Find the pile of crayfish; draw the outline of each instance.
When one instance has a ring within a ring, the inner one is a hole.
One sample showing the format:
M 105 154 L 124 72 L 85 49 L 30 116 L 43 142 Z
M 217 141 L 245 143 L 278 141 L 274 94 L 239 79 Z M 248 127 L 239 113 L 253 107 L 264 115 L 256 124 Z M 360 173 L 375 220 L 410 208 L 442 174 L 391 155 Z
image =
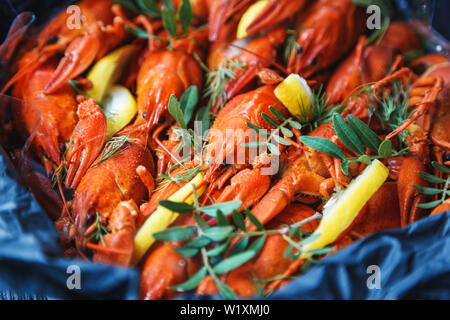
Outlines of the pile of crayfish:
M 408 23 L 394 20 L 375 35 L 366 29 L 367 9 L 349 0 L 187 0 L 141 1 L 83 0 L 75 4 L 79 11 L 64 10 L 43 27 L 36 37 L 24 37 L 16 50 L 1 92 L 20 101 L 6 121 L 10 135 L 27 141 L 28 150 L 11 150 L 12 157 L 26 163 L 40 164 L 41 170 L 28 169 L 25 180 L 54 221 L 67 256 L 88 259 L 105 264 L 140 268 L 143 299 L 170 299 L 181 292 L 194 291 L 199 295 L 218 294 L 225 298 L 265 296 L 283 286 L 323 258 L 374 232 L 400 228 L 450 208 L 450 61 L 442 54 L 428 53 L 422 39 Z M 82 14 L 74 28 L 74 14 Z

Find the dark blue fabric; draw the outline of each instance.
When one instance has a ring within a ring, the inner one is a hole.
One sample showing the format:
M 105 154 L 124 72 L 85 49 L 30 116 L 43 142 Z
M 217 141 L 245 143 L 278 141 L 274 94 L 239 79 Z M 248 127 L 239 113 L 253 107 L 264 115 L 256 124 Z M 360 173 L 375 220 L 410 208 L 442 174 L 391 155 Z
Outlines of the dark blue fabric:
M 450 299 L 450 212 L 429 218 L 401 230 L 388 231 L 373 235 L 325 259 L 306 274 L 292 281 L 288 286 L 272 295 L 272 299 L 426 299 L 433 298 Z M 33 197 L 17 181 L 17 177 L 4 150 L 0 148 L 0 299 L 16 299 L 20 298 L 35 299 L 49 298 L 62 299 L 90 298 L 95 299 L 138 299 L 138 275 L 136 270 L 106 267 L 83 261 L 65 260 L 58 244 L 58 235 L 51 222 L 37 204 Z M 46 9 L 60 5 L 61 1 L 21 1 L 13 1 L 18 11 L 29 10 L 28 4 L 38 4 L 37 15 L 42 17 L 52 11 Z M 8 19 L 16 15 L 8 1 L 0 0 L 1 17 L 0 21 L 1 37 L 6 34 L 6 27 L 13 21 Z M 367 285 L 368 274 L 366 269 L 371 265 L 379 265 L 381 272 L 381 289 L 368 290 Z M 81 271 L 81 289 L 68 290 L 66 283 L 69 276 L 66 269 L 71 265 L 77 265 Z M 196 298 L 188 295 L 183 298 Z

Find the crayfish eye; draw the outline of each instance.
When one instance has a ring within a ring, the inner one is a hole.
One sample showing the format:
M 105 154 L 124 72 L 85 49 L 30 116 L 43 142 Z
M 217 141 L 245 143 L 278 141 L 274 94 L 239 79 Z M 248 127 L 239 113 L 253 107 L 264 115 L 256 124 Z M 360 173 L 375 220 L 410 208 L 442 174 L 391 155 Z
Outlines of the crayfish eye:
M 46 44 L 49 45 L 56 43 L 58 40 L 58 36 L 56 35 L 51 35 L 47 40 Z
M 95 215 L 91 215 L 93 214 L 89 215 L 88 216 L 86 220 L 86 225 L 92 225 L 90 224 L 94 223 L 95 219 Z
M 145 119 L 147 115 L 147 114 L 145 111 L 142 115 L 143 118 Z
M 450 153 L 447 153 L 444 158 L 444 162 L 446 162 L 450 161 Z

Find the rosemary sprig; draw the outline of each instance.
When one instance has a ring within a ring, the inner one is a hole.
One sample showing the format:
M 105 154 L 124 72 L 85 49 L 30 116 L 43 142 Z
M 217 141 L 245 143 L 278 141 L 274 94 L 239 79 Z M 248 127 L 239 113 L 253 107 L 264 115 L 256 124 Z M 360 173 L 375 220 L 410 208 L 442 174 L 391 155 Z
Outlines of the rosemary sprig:
M 383 129 L 395 130 L 405 122 L 411 115 L 414 111 L 408 111 L 409 86 L 403 87 L 400 81 L 396 81 L 393 83 L 392 90 L 383 99 L 378 99 L 379 103 L 378 109 L 371 105 L 369 105 L 369 112 L 378 118 Z M 405 141 L 408 131 L 404 130 L 398 135 L 402 143 Z M 368 91 L 372 96 L 372 90 L 368 87 Z
M 209 98 L 208 105 L 210 108 L 216 105 L 217 101 L 220 101 L 221 109 L 227 101 L 227 96 L 225 90 L 226 85 L 229 81 L 233 81 L 236 77 L 234 73 L 237 70 L 243 70 L 246 64 L 236 59 L 226 59 L 219 67 L 216 71 L 208 71 L 206 77 L 206 86 L 203 95 L 204 98 Z
M 103 246 L 106 246 L 103 236 L 105 234 L 111 233 L 111 231 L 106 227 L 101 224 L 101 217 L 99 212 L 96 212 L 96 221 L 95 223 L 97 228 L 96 229 L 90 236 L 88 239 L 89 240 L 94 239 L 101 242 Z
M 129 138 L 129 133 L 126 135 L 116 137 L 112 137 L 109 141 L 106 142 L 100 158 L 97 162 L 92 165 L 91 167 L 95 167 L 96 166 L 102 162 L 107 160 L 108 159 L 116 156 L 123 152 L 128 146 L 125 146 L 125 148 L 122 148 L 125 144 L 135 142 L 139 139 L 135 139 Z
M 347 116 L 347 123 L 340 114 L 334 114 L 332 120 L 334 131 L 341 142 L 348 148 L 358 155 L 358 157 L 347 157 L 341 149 L 333 142 L 327 139 L 319 137 L 304 136 L 300 137 L 300 141 L 304 144 L 316 150 L 324 153 L 341 160 L 341 169 L 344 174 L 349 175 L 348 170 L 350 163 L 355 162 L 370 164 L 373 159 L 382 159 L 400 156 L 404 155 L 407 149 L 397 151 L 393 149 L 391 141 L 387 140 L 383 140 L 362 121 L 352 115 Z M 371 149 L 377 155 L 369 155 L 365 154 L 366 148 Z
M 431 202 L 418 204 L 417 207 L 425 209 L 431 209 L 445 202 L 450 195 L 450 168 L 441 164 L 437 162 L 433 161 L 432 166 L 437 170 L 449 176 L 445 179 L 432 175 L 428 173 L 419 171 L 419 174 L 424 180 L 433 184 L 441 184 L 444 186 L 441 188 L 435 188 L 425 187 L 417 185 L 412 186 L 419 192 L 425 195 L 440 195 L 439 199 Z

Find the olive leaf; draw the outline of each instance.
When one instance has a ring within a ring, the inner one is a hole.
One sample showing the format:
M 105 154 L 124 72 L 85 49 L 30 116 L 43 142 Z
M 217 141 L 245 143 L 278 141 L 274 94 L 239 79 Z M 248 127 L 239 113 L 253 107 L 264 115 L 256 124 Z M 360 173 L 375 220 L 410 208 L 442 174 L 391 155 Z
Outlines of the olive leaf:
M 180 99 L 180 107 L 184 114 L 185 123 L 188 124 L 192 118 L 194 111 L 199 99 L 197 86 L 194 85 L 190 87 L 185 91 Z
M 231 226 L 224 226 L 222 227 L 212 227 L 205 230 L 204 231 L 204 236 L 209 238 L 214 241 L 219 242 L 224 240 L 225 239 L 233 232 L 234 228 Z
M 182 0 L 182 2 L 179 8 L 178 13 L 178 19 L 181 23 L 182 33 L 186 33 L 188 28 L 190 25 L 194 17 L 193 12 L 191 5 L 190 0 Z
M 174 286 L 169 287 L 169 289 L 174 290 L 180 292 L 189 291 L 195 289 L 198 285 L 205 277 L 207 273 L 207 269 L 203 266 L 200 270 L 185 282 Z
M 339 113 L 335 113 L 332 118 L 333 127 L 339 139 L 345 146 L 359 154 L 364 154 L 364 148 L 362 143 L 355 132 L 348 126 L 343 118 Z
M 171 228 L 155 233 L 152 235 L 156 240 L 163 241 L 179 241 L 187 238 L 197 230 L 198 229 L 194 226 L 178 226 L 180 227 L 175 227 Z
M 324 153 L 336 158 L 343 160 L 345 159 L 345 155 L 341 149 L 334 143 L 327 139 L 319 137 L 301 136 L 300 141 L 304 144 L 316 150 Z
M 187 129 L 187 125 L 186 124 L 184 115 L 180 104 L 175 95 L 172 94 L 169 101 L 168 110 L 170 114 L 179 125 L 182 129 Z
M 161 200 L 157 203 L 163 207 L 180 214 L 186 214 L 191 212 L 194 208 L 192 205 L 182 202 L 175 202 L 168 200 Z
M 234 210 L 236 210 L 242 205 L 242 201 L 227 201 L 229 202 L 220 203 L 208 206 L 203 207 L 202 206 L 201 211 L 209 216 L 214 217 L 216 217 L 216 214 L 219 209 L 224 216 L 231 214 Z
M 352 115 L 347 116 L 347 121 L 352 129 L 353 129 L 361 140 L 363 144 L 369 148 L 373 151 L 377 153 L 380 145 L 382 141 L 378 135 L 370 129 L 370 127 L 362 121 Z

